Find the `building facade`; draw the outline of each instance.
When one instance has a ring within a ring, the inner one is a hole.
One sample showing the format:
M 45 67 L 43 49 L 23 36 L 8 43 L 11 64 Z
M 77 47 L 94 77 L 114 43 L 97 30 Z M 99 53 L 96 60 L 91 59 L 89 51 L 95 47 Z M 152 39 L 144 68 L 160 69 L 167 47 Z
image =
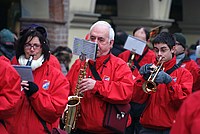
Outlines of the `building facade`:
M 84 38 L 89 31 L 89 27 L 97 20 L 106 20 L 111 23 L 115 30 L 123 30 L 130 34 L 131 34 L 133 29 L 138 26 L 144 26 L 149 29 L 161 25 L 165 26 L 165 30 L 169 30 L 171 32 L 181 32 L 185 34 L 187 38 L 187 44 L 189 45 L 195 42 L 200 38 L 200 14 L 197 12 L 200 1 L 196 0 L 190 0 L 192 1 L 184 0 L 124 0 L 56 0 L 1 0 L 0 5 L 0 16 L 1 20 L 0 25 L 0 29 L 4 28 L 8 28 L 18 34 L 20 29 L 24 26 L 34 23 L 40 24 L 46 27 L 48 32 L 48 37 L 50 41 L 51 46 L 51 50 L 55 49 L 59 45 L 63 46 L 68 45 L 71 49 L 73 46 L 73 41 L 74 37 Z M 75 55 L 73 59 L 76 59 Z

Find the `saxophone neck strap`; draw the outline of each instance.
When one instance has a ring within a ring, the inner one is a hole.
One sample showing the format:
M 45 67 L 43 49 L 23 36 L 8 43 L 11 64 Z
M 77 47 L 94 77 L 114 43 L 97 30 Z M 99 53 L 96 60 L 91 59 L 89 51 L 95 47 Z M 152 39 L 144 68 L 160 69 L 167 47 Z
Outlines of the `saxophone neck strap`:
M 93 75 L 96 80 L 100 80 L 101 81 L 102 80 L 97 71 L 96 70 L 96 69 L 89 61 L 88 65 L 89 63 L 89 67 Z
M 102 80 L 94 65 L 93 65 L 89 62 L 88 61 L 89 67 L 93 75 L 96 80 L 100 80 L 101 81 Z M 106 63 L 110 60 L 110 55 L 103 63 L 103 67 L 105 67 Z M 102 72 L 102 71 L 101 70 L 101 72 Z

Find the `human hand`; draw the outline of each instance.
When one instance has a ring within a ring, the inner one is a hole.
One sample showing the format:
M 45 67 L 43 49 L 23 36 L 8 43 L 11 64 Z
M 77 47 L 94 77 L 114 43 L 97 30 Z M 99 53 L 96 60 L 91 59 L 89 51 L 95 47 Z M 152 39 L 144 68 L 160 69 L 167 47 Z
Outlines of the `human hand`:
M 167 72 L 161 71 L 160 71 L 156 77 L 155 80 L 155 82 L 159 84 L 163 83 L 167 84 L 171 82 L 172 80 L 171 76 L 166 73 Z
M 34 82 L 27 81 L 23 81 L 22 80 L 21 85 L 24 90 L 25 94 L 29 97 L 40 89 L 38 87 Z
M 97 81 L 91 78 L 86 78 L 84 79 L 80 82 L 79 89 L 81 94 L 82 93 L 86 91 L 92 90 L 94 87 L 96 82 Z
M 147 64 L 143 65 L 139 70 L 139 72 L 142 76 L 143 74 L 144 79 L 147 80 L 151 73 L 153 69 L 152 66 L 152 64 Z

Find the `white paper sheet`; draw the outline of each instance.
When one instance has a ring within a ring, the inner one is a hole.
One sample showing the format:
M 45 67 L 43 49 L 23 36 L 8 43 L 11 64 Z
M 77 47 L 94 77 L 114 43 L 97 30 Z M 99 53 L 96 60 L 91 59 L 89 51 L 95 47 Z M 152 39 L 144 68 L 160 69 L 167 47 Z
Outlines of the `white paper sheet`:
M 137 54 L 142 55 L 143 52 L 146 45 L 146 42 L 137 38 L 133 36 L 129 35 L 125 43 L 124 48 L 134 52 Z

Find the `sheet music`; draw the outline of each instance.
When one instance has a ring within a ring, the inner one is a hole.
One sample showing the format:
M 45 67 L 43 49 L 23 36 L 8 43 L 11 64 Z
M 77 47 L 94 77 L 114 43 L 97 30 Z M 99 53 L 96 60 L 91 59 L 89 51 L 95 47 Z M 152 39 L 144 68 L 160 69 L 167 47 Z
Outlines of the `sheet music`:
M 96 59 L 97 45 L 96 43 L 92 42 L 82 39 L 78 38 L 74 38 L 73 50 L 73 54 L 80 56 L 82 52 L 84 54 L 85 54 L 87 59 L 95 60 Z
M 200 58 L 200 48 L 199 44 L 196 48 L 195 54 L 197 58 Z
M 22 80 L 30 81 L 33 82 L 34 80 L 32 72 L 31 66 L 27 66 L 15 65 L 11 65 L 14 67 L 21 77 Z
M 146 42 L 137 38 L 133 36 L 129 35 L 125 43 L 124 48 L 134 52 L 140 55 L 142 55 L 143 52 L 146 45 Z

